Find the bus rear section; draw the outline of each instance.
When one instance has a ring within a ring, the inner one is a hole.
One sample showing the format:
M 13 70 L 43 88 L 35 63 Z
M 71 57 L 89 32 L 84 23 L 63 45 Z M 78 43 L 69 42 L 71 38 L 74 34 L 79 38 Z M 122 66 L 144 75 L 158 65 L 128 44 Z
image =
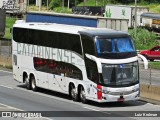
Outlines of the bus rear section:
M 20 82 L 24 82 L 27 88 L 34 90 L 39 87 L 67 94 L 71 96 L 73 100 L 79 100 L 85 103 L 89 100 L 100 102 L 126 101 L 139 99 L 139 77 L 138 60 L 136 51 L 133 44 L 132 39 L 127 33 L 106 29 L 91 28 L 85 27 L 56 24 L 32 23 L 18 23 L 14 25 L 13 30 L 12 48 L 13 50 L 13 71 L 14 79 Z

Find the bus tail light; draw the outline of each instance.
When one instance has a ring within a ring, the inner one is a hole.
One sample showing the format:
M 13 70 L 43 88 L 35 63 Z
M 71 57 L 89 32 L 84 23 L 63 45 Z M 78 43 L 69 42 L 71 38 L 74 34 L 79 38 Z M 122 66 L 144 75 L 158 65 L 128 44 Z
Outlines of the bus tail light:
M 42 66 L 46 65 L 47 62 L 45 62 L 47 61 L 40 58 L 34 58 L 34 65 L 35 67 Z
M 55 68 L 56 67 L 56 63 L 53 61 L 49 61 L 48 66 L 50 68 Z

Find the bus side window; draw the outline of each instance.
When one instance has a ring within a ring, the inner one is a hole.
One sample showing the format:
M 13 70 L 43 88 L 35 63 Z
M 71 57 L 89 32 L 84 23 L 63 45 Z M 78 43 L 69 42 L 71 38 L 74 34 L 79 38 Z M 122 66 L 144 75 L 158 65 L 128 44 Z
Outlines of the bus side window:
M 81 35 L 83 48 L 84 54 L 88 53 L 86 54 L 94 55 L 95 56 L 96 55 L 95 44 L 93 38 L 91 38 L 85 35 Z
M 73 51 L 81 55 L 82 55 L 82 51 L 80 39 L 79 35 L 70 34 L 64 33 L 57 33 L 59 34 L 58 38 L 59 37 L 58 41 L 60 42 L 59 47 L 59 48 Z
M 89 36 L 82 35 L 82 41 L 84 56 L 86 71 L 88 79 L 92 80 L 93 82 L 97 83 L 99 78 L 97 66 L 95 62 L 95 61 L 88 59 L 85 55 L 86 53 L 91 55 L 95 56 L 96 52 L 95 54 L 95 44 L 93 38 L 87 37 Z
M 88 79 L 89 79 L 96 83 L 98 82 L 98 72 L 96 68 L 91 67 L 87 67 L 87 75 Z

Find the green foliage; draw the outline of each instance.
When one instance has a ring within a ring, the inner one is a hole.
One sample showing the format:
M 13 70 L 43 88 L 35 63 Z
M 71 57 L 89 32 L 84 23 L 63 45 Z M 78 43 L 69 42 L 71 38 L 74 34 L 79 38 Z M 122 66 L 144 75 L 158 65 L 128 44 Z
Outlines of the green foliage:
M 72 10 L 65 7 L 64 8 L 60 7 L 57 7 L 53 9 L 55 13 L 56 12 L 61 13 L 66 13 L 71 14 L 72 12 Z
M 160 71 L 160 62 L 150 62 L 149 64 L 151 67 L 151 69 L 159 69 Z
M 51 0 L 51 2 L 49 4 L 49 9 L 53 9 L 52 10 L 57 7 L 60 7 L 61 5 L 61 0 Z
M 95 6 L 96 4 L 96 0 L 86 0 L 86 6 Z M 103 0 L 97 0 L 98 5 L 96 6 L 103 6 Z M 104 0 L 104 5 L 109 4 L 107 3 L 111 3 L 109 1 L 111 0 Z M 83 0 L 80 4 L 77 5 L 79 6 L 83 6 L 84 4 Z
M 156 36 L 153 32 L 149 32 L 148 30 L 140 28 L 137 29 L 137 34 L 135 38 L 135 33 L 134 29 L 130 30 L 129 31 L 129 32 L 133 39 L 134 43 L 136 47 L 136 49 L 140 50 L 149 49 L 154 46 L 159 44 L 157 40 L 156 42 Z
M 11 38 L 10 28 L 12 28 L 14 23 L 15 23 L 16 19 L 17 18 L 7 17 L 6 16 L 6 21 L 5 34 L 4 38 L 8 39 L 12 39 Z
M 116 3 L 127 4 L 134 3 L 136 1 L 134 0 L 109 0 L 110 2 L 115 4 Z M 159 0 L 137 0 L 137 3 L 156 3 L 160 2 Z

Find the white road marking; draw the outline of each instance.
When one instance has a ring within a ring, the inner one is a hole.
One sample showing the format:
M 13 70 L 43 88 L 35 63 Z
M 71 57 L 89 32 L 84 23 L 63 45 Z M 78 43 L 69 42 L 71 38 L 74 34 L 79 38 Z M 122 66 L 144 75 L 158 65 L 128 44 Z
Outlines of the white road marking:
M 93 108 L 87 107 L 82 107 L 84 108 L 95 111 L 101 111 Z
M 8 108 L 14 109 L 20 111 L 25 111 L 14 107 L 12 107 L 8 105 L 0 103 L 2 105 Z
M 90 110 L 91 110 L 100 112 L 105 114 L 109 114 L 107 115 L 112 114 L 110 113 L 107 111 L 108 112 L 104 111 L 103 111 L 96 109 L 88 107 L 84 107 L 86 106 L 82 107 Z
M 0 85 L 0 87 L 5 87 L 6 88 L 13 89 L 15 88 L 3 85 Z
M 42 92 L 37 92 L 29 91 L 26 89 L 24 89 L 16 87 L 15 89 L 20 90 L 34 94 L 35 94 L 45 97 L 51 98 L 56 100 L 60 100 L 61 101 L 70 103 L 78 105 L 83 105 L 81 103 L 72 101 L 73 100 L 67 100 L 67 99 L 54 96 L 41 93 Z M 60 94 L 61 94 L 61 93 L 60 92 Z
M 2 70 L 0 70 L 0 72 L 4 72 L 12 74 L 13 72 Z

